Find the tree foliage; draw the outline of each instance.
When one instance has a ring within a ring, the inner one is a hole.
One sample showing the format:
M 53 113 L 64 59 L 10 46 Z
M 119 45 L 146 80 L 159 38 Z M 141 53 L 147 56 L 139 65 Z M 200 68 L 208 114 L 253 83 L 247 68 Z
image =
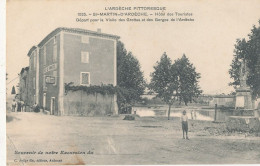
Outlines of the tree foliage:
M 154 67 L 154 71 L 155 72 L 151 73 L 151 81 L 149 87 L 149 88 L 153 90 L 157 93 L 157 97 L 161 98 L 164 102 L 168 104 L 169 108 L 168 113 L 168 119 L 169 121 L 170 114 L 170 110 L 172 105 L 174 101 L 174 98 L 178 88 L 177 75 L 176 70 L 174 70 L 174 65 L 172 65 L 172 61 L 171 60 L 167 55 L 168 54 L 164 53 L 161 58 L 159 62 L 158 61 Z
M 195 67 L 189 62 L 188 58 L 184 55 L 181 59 L 177 59 L 173 64 L 170 58 L 164 53 L 161 58 L 159 62 L 158 61 L 154 67 L 154 72 L 150 74 L 152 78 L 149 87 L 151 89 L 157 93 L 157 97 L 161 98 L 165 102 L 169 105 L 168 115 L 168 119 L 169 119 L 171 107 L 175 100 L 179 100 L 181 104 L 183 100 L 186 106 L 188 102 L 191 102 L 193 97 L 197 97 L 202 92 L 198 84 L 198 81 L 200 77 L 200 74 L 196 72 Z
M 194 66 L 190 63 L 188 58 L 184 54 L 181 59 L 177 59 L 174 64 L 175 67 L 174 68 L 177 72 L 178 78 L 178 82 L 179 88 L 178 86 L 177 96 L 179 96 L 179 100 L 181 104 L 182 100 L 185 104 L 186 106 L 188 102 L 192 102 L 192 100 L 194 97 L 198 97 L 202 92 L 198 84 L 198 80 L 200 79 L 200 74 L 196 72 L 196 70 Z
M 87 93 L 87 94 L 91 94 L 93 95 L 97 93 L 101 94 L 102 95 L 111 95 L 115 94 L 118 90 L 117 91 L 117 87 L 115 87 L 111 84 L 107 85 L 98 85 L 82 86 L 73 86 L 73 83 L 71 82 L 69 83 L 65 83 L 65 94 L 67 94 L 69 90 L 70 91 L 77 91 L 81 90 Z
M 244 60 L 246 61 L 246 65 L 249 71 L 248 72 L 247 85 L 250 86 L 253 92 L 253 98 L 256 98 L 260 96 L 260 26 L 256 27 L 255 24 L 251 30 L 250 34 L 248 34 L 248 40 L 244 39 L 246 38 L 241 39 L 237 39 L 235 46 L 234 53 L 234 55 L 229 72 L 230 76 L 233 80 L 234 81 L 229 84 L 235 87 L 236 87 L 240 84 L 239 75 L 240 68 L 241 64 L 241 61 Z M 260 25 L 260 21 L 259 19 L 259 23 Z
M 154 66 L 154 71 L 151 75 L 152 79 L 151 78 L 150 89 L 154 90 L 157 94 L 157 97 L 161 98 L 163 101 L 169 105 L 172 105 L 174 101 L 174 99 L 173 97 L 175 96 L 174 92 L 176 92 L 178 88 L 177 75 L 176 70 L 174 70 L 174 67 L 170 58 L 164 53 L 161 58 L 159 62 Z
M 123 43 L 119 41 L 118 40 L 117 47 L 117 79 L 118 93 L 118 103 L 126 103 L 130 104 L 134 102 L 139 100 L 141 95 L 143 94 L 145 87 L 145 83 L 143 75 L 143 73 L 141 70 L 139 61 L 133 55 L 131 52 L 127 52 Z

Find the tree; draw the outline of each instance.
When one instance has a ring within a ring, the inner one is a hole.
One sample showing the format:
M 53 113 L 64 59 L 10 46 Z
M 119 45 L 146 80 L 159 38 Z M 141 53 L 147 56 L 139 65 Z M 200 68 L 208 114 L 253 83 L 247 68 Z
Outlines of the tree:
M 152 78 L 150 83 L 149 88 L 153 90 L 157 93 L 157 97 L 161 98 L 169 107 L 168 112 L 168 119 L 169 121 L 170 114 L 170 110 L 172 105 L 174 101 L 174 98 L 178 88 L 178 80 L 176 71 L 174 65 L 172 65 L 171 59 L 164 53 L 161 58 L 159 62 L 158 61 L 154 67 L 154 72 L 150 74 Z
M 15 87 L 13 85 L 12 89 L 11 94 L 16 94 Z
M 255 99 L 259 97 L 260 95 L 260 43 L 260 26 L 256 27 L 255 24 L 251 30 L 250 34 L 248 34 L 248 40 L 244 39 L 246 38 L 241 39 L 237 39 L 235 46 L 233 58 L 229 72 L 230 76 L 233 80 L 230 84 L 231 85 L 232 85 L 236 88 L 240 83 L 239 77 L 239 73 L 241 64 L 242 63 L 240 62 L 245 60 L 248 71 L 247 85 L 251 87 L 252 93 L 252 97 Z M 259 21 L 259 26 L 260 24 L 260 19 Z
M 194 97 L 198 97 L 202 92 L 198 84 L 198 81 L 200 77 L 200 74 L 196 72 L 196 70 L 194 66 L 190 63 L 188 58 L 184 54 L 182 57 L 182 58 L 176 60 L 174 64 L 175 67 L 173 68 L 176 70 L 178 77 L 178 86 L 179 84 L 178 90 L 176 95 L 179 96 L 179 100 L 181 104 L 182 100 L 185 104 L 186 106 L 188 102 L 192 102 L 192 101 Z
M 151 78 L 150 89 L 154 90 L 157 94 L 157 97 L 161 98 L 164 102 L 168 104 L 169 107 L 168 112 L 168 121 L 169 119 L 171 107 L 176 99 L 179 98 L 180 104 L 183 100 L 186 106 L 188 102 L 192 102 L 193 97 L 198 97 L 198 95 L 202 93 L 198 84 L 198 81 L 200 77 L 200 74 L 196 72 L 195 67 L 189 61 L 187 57 L 184 54 L 181 59 L 177 59 L 173 64 L 170 58 L 164 53 L 161 58 L 159 62 L 154 66 L 154 71 L 151 75 L 152 79 Z
M 118 98 L 118 102 L 119 106 L 122 103 L 126 104 L 130 104 L 139 100 L 141 95 L 143 94 L 145 87 L 145 83 L 143 75 L 143 73 L 140 68 L 140 64 L 138 60 L 134 57 L 132 53 L 127 51 L 124 46 L 124 44 L 120 41 L 118 41 L 117 46 L 117 84 L 119 88 Z

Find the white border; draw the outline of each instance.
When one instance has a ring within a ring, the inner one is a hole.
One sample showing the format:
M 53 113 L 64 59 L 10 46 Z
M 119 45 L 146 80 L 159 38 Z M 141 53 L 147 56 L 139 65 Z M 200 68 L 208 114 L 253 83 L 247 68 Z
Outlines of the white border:
M 2 1 L 0 1 L 0 36 L 1 40 L 0 45 L 0 60 L 1 58 L 0 65 L 0 141 L 1 139 L 0 146 L 0 150 L 1 148 L 0 155 L 0 165 L 6 165 L 6 55 L 5 57 L 6 53 L 6 1 L 4 0 Z
M 114 43 L 114 86 L 118 85 L 117 84 L 117 40 L 115 40 Z

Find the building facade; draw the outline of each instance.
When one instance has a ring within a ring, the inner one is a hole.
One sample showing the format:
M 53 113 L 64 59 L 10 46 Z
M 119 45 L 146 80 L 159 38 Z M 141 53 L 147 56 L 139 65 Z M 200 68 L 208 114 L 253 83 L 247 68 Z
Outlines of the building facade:
M 64 115 L 64 97 L 65 93 L 64 84 L 72 82 L 74 86 L 105 85 L 110 84 L 116 87 L 116 77 L 117 73 L 116 68 L 116 45 L 119 38 L 118 36 L 103 33 L 99 30 L 96 32 L 82 29 L 62 28 L 57 28 L 44 38 L 38 45 L 31 48 L 28 54 L 30 60 L 28 86 L 29 105 L 33 105 L 35 103 L 47 110 L 54 115 Z
M 28 96 L 27 98 L 28 94 L 27 96 L 28 90 L 28 81 L 29 67 L 24 67 L 26 68 L 22 68 L 21 72 L 19 74 L 19 94 L 20 100 L 24 101 L 26 104 L 28 101 Z
M 27 55 L 29 58 L 29 69 L 27 81 L 28 82 L 27 97 L 27 103 L 30 107 L 31 106 L 38 102 L 36 102 L 36 94 L 37 96 L 36 89 L 36 73 L 37 58 L 38 50 L 36 46 L 33 46 L 29 51 Z

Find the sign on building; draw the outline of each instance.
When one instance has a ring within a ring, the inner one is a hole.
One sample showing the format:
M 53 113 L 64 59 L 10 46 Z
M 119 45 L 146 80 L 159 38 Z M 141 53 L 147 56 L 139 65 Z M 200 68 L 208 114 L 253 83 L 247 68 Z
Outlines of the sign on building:
M 44 73 L 54 70 L 58 69 L 57 68 L 57 63 L 50 65 L 44 68 Z
M 47 84 L 55 84 L 55 77 L 51 76 L 46 76 L 45 81 Z

